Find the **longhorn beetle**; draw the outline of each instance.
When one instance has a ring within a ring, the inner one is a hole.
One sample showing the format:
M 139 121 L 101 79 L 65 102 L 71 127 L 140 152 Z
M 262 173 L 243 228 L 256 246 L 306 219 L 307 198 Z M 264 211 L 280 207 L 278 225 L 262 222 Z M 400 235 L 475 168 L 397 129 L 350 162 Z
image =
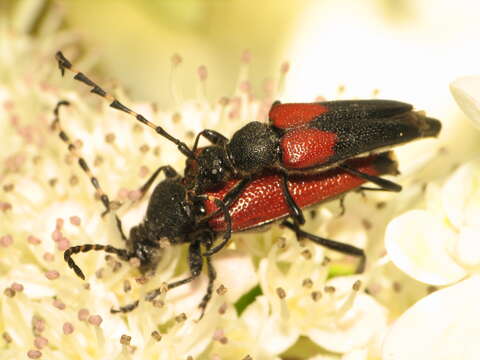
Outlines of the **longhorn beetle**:
M 182 179 L 171 166 L 161 166 L 140 189 L 141 194 L 146 193 L 158 175 L 163 172 L 166 178 L 156 186 L 151 196 L 144 220 L 137 226 L 132 227 L 127 238 L 123 232 L 121 220 L 115 215 L 116 223 L 122 238 L 126 243 L 126 249 L 120 249 L 109 245 L 95 244 L 87 244 L 71 247 L 64 252 L 64 259 L 80 278 L 85 279 L 83 272 L 75 263 L 71 256 L 80 252 L 99 251 L 115 254 L 122 260 L 127 261 L 136 257 L 140 262 L 140 272 L 154 270 L 161 255 L 159 240 L 165 237 L 173 245 L 184 243 L 189 243 L 189 264 L 191 272 L 191 276 L 181 280 L 168 284 L 166 288 L 171 289 L 191 281 L 201 273 L 203 258 L 201 252 L 202 244 L 209 251 L 215 239 L 214 233 L 209 229 L 208 222 L 212 216 L 206 215 L 201 206 L 201 201 L 206 200 L 210 201 L 220 208 L 225 220 L 226 228 L 224 235 L 224 241 L 228 241 L 231 235 L 231 221 L 228 210 L 220 199 L 206 195 L 195 195 L 188 193 L 182 183 Z M 89 178 L 105 209 L 103 215 L 110 210 L 111 203 L 108 196 L 102 189 L 98 180 L 92 173 L 87 163 L 60 125 L 59 110 L 61 106 L 69 105 L 68 101 L 60 101 L 55 108 L 52 129 L 58 131 L 60 139 L 67 144 L 69 152 L 78 160 L 79 165 Z M 200 305 L 203 314 L 205 308 L 211 296 L 215 277 L 215 273 L 209 256 L 205 256 L 209 277 L 209 282 L 207 291 Z M 113 313 L 131 311 L 138 305 L 138 301 L 118 310 L 111 309 Z M 161 293 L 159 289 L 146 295 L 147 300 L 152 300 Z
M 82 73 L 72 68 L 72 64 L 61 52 L 57 52 L 56 56 L 62 75 L 66 69 L 75 73 L 74 78 L 92 88 L 91 92 L 110 100 L 110 106 L 131 115 L 177 145 L 178 149 L 188 158 L 185 173 L 185 185 L 198 194 L 222 186 L 231 179 L 241 179 L 224 200 L 227 207 L 238 197 L 249 183 L 259 174 L 266 170 L 274 171 L 282 177 L 282 192 L 289 206 L 291 215 L 297 224 L 304 224 L 305 220 L 301 209 L 293 199 L 287 185 L 289 177 L 295 174 L 303 175 L 326 170 L 333 166 L 339 166 L 344 170 L 378 185 L 382 190 L 400 192 L 402 187 L 390 181 L 355 171 L 345 164 L 346 160 L 373 152 L 383 151 L 397 145 L 425 137 L 437 136 L 441 128 L 441 122 L 414 111 L 411 105 L 393 100 L 351 100 L 308 103 L 298 103 L 282 104 L 276 101 L 269 110 L 269 124 L 256 121 L 250 122 L 233 134 L 231 140 L 214 130 L 206 129 L 197 134 L 192 150 L 185 144 L 139 114 L 125 106 Z M 198 145 L 201 135 L 213 144 L 199 150 Z
M 71 247 L 64 252 L 64 259 L 80 278 L 85 279 L 85 275 L 71 257 L 75 254 L 91 251 L 102 251 L 114 254 L 125 261 L 135 258 L 139 259 L 141 272 L 154 270 L 160 258 L 160 239 L 167 239 L 172 245 L 189 244 L 188 261 L 191 274 L 183 279 L 167 284 L 167 290 L 190 282 L 201 274 L 205 257 L 209 279 L 206 293 L 199 305 L 202 317 L 212 294 L 216 272 L 211 261 L 211 256 L 225 246 L 230 238 L 231 233 L 248 230 L 268 224 L 275 221 L 284 220 L 282 224 L 294 231 L 297 235 L 334 250 L 361 257 L 361 268 L 366 260 L 363 250 L 350 245 L 317 236 L 301 230 L 297 224 L 285 220 L 289 215 L 289 206 L 282 195 L 281 177 L 274 173 L 264 173 L 246 186 L 243 194 L 227 209 L 222 199 L 235 185 L 235 180 L 229 181 L 223 189 L 203 194 L 195 194 L 187 190 L 183 180 L 171 166 L 161 166 L 140 189 L 142 193 L 146 192 L 160 173 L 164 173 L 165 178 L 156 185 L 149 200 L 145 216 L 141 223 L 131 228 L 128 238 L 123 232 L 121 220 L 115 215 L 117 226 L 122 238 L 126 243 L 125 248 L 117 248 L 110 245 L 96 244 L 87 244 Z M 289 190 L 294 196 L 295 201 L 303 207 L 313 206 L 340 196 L 361 186 L 366 180 L 340 168 L 333 168 L 320 173 L 302 176 L 294 176 L 289 181 Z M 59 111 L 61 106 L 68 105 L 67 101 L 60 101 L 53 112 L 55 116 L 52 126 L 73 156 L 77 159 L 80 167 L 86 173 L 106 210 L 109 211 L 111 202 L 87 164 L 60 124 Z M 386 174 L 397 174 L 397 165 L 388 152 L 347 161 L 348 166 L 357 171 L 373 176 L 380 176 Z M 113 313 L 133 311 L 138 305 L 140 300 L 110 311 Z M 144 300 L 153 301 L 161 292 L 161 287 L 147 293 Z M 219 245 L 214 246 L 215 241 L 223 233 L 223 238 Z M 272 207 L 272 200 L 278 205 Z
M 72 247 L 65 252 L 65 260 L 78 276 L 84 278 L 83 273 L 71 258 L 73 254 L 94 250 L 116 254 L 122 261 L 137 257 L 140 261 L 140 270 L 154 269 L 159 257 L 159 238 L 166 238 L 173 244 L 189 243 L 189 263 L 191 275 L 183 280 L 168 284 L 168 289 L 190 282 L 201 273 L 204 256 L 207 265 L 209 281 L 207 291 L 200 305 L 202 315 L 211 296 L 215 274 L 210 257 L 227 244 L 232 231 L 243 231 L 293 216 L 295 223 L 284 221 L 284 225 L 293 230 L 300 237 L 305 237 L 329 248 L 361 257 L 361 265 L 365 260 L 364 251 L 352 246 L 316 236 L 301 230 L 298 225 L 304 222 L 301 208 L 314 205 L 336 197 L 358 187 L 366 181 L 371 181 L 387 190 L 400 191 L 400 186 L 377 176 L 396 173 L 396 163 L 390 159 L 387 153 L 351 160 L 346 157 L 344 163 L 332 162 L 318 168 L 312 167 L 289 172 L 267 165 L 259 167 L 249 173 L 239 173 L 236 168 L 218 167 L 219 159 L 232 155 L 228 144 L 242 143 L 249 136 L 239 136 L 243 133 L 252 134 L 250 127 L 255 128 L 259 123 L 255 122 L 248 124 L 233 136 L 232 140 L 220 146 L 218 141 L 209 139 L 218 135 L 212 130 L 204 130 L 197 136 L 193 150 L 161 128 L 125 106 L 80 72 L 73 69 L 71 64 L 59 51 L 56 55 L 62 75 L 67 68 L 75 73 L 74 78 L 92 87 L 91 91 L 111 101 L 111 106 L 131 115 L 177 145 L 178 149 L 187 157 L 186 177 L 182 178 L 169 166 L 160 167 L 140 189 L 142 195 L 146 193 L 158 175 L 163 172 L 167 178 L 156 186 L 150 199 L 145 219 L 131 230 L 128 239 L 123 233 L 120 220 L 116 218 L 118 227 L 126 244 L 126 249 L 119 249 L 108 245 L 90 244 Z M 65 132 L 60 129 L 58 108 L 66 102 L 60 102 L 55 111 L 55 124 L 62 140 L 66 142 L 70 151 L 76 156 L 81 167 L 90 178 L 105 208 L 104 215 L 110 211 L 110 202 L 107 195 L 102 191 L 97 179 L 92 175 L 85 161 L 78 154 Z M 210 168 L 209 162 L 213 165 L 212 174 L 218 168 L 226 175 L 212 181 L 202 177 Z M 280 204 L 276 212 L 267 213 L 268 207 L 257 204 L 276 198 Z M 204 148 L 198 148 L 199 136 L 207 137 L 214 145 Z M 138 305 L 137 301 L 112 312 L 130 312 Z M 147 294 L 146 300 L 153 300 L 161 291 L 157 289 Z M 437 120 L 425 118 L 432 128 L 437 127 L 437 134 L 440 126 Z M 213 246 L 218 235 L 223 233 L 223 240 L 218 246 Z M 248 212 L 239 207 L 239 203 L 250 204 Z M 265 198 L 265 189 L 274 189 L 269 198 Z M 266 213 L 263 217 L 250 217 L 257 213 Z M 433 136 L 435 130 L 429 135 L 423 134 L 416 137 Z M 374 110 L 370 109 L 370 115 L 378 114 Z M 260 152 L 257 146 L 252 154 Z M 208 154 L 206 162 L 201 156 Z

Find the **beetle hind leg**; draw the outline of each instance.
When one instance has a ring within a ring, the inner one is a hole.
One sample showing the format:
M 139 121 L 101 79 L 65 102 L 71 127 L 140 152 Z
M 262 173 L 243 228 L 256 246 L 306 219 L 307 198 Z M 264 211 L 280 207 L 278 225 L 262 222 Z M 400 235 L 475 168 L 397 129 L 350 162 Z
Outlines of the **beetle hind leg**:
M 351 167 L 344 164 L 340 164 L 339 168 L 353 175 L 375 184 L 379 186 L 379 188 L 361 187 L 362 190 L 377 191 L 401 192 L 402 187 L 396 183 L 380 177 L 367 174 L 359 171 Z
M 364 271 L 366 263 L 366 256 L 364 250 L 359 248 L 352 245 L 329 239 L 317 236 L 310 233 L 304 231 L 300 229 L 298 225 L 292 222 L 287 221 L 283 221 L 282 225 L 294 231 L 298 238 L 307 238 L 315 243 L 325 247 L 329 249 L 333 250 L 349 255 L 355 256 L 360 258 L 359 264 L 357 268 L 357 273 L 360 273 Z

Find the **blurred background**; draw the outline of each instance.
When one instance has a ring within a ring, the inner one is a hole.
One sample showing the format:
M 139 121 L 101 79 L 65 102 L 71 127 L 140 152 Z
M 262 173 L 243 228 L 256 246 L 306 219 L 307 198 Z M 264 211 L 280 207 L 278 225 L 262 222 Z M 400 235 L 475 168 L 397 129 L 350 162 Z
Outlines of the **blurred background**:
M 204 85 L 207 99 L 212 102 L 232 94 L 241 72 L 247 72 L 252 95 L 261 98 L 269 79 L 277 78 L 288 61 L 289 69 L 280 99 L 284 101 L 311 101 L 320 96 L 328 99 L 381 97 L 409 102 L 430 115 L 445 120 L 443 135 L 453 139 L 461 135 L 465 140 L 465 146 L 472 147 L 478 139 L 454 103 L 447 86 L 457 77 L 479 73 L 480 55 L 478 44 L 480 29 L 478 18 L 480 3 L 472 0 L 297 0 L 265 0 L 259 1 L 227 0 L 105 0 L 96 2 L 88 0 L 0 0 L 0 11 L 10 14 L 15 28 L 35 34 L 39 24 L 45 17 L 56 18 L 62 30 L 73 32 L 78 39 L 77 48 L 94 59 L 95 70 L 123 86 L 131 97 L 138 101 L 155 101 L 158 106 L 172 106 L 172 57 L 182 62 L 175 68 L 174 81 L 184 100 L 196 97 L 199 66 L 205 66 L 208 76 Z
M 56 13 L 64 28 L 70 29 L 78 35 L 84 50 L 96 55 L 102 71 L 109 76 L 115 78 L 137 97 L 164 102 L 168 102 L 168 78 L 170 74 L 172 55 L 179 54 L 183 60 L 177 79 L 188 96 L 198 65 L 205 65 L 208 70 L 208 94 L 213 98 L 228 95 L 237 77 L 241 53 L 249 49 L 252 59 L 250 78 L 254 91 L 259 93 L 263 79 L 276 75 L 282 62 L 287 61 L 292 65 L 285 96 L 306 101 L 318 95 L 333 95 L 332 91 L 342 84 L 360 97 L 377 89 L 386 96 L 399 97 L 425 107 L 446 99 L 446 84 L 457 76 L 478 72 L 480 53 L 478 46 L 480 27 L 478 20 L 480 3 L 469 0 L 450 1 L 446 0 L 264 0 L 260 2 L 239 0 L 106 0 L 95 2 L 88 0 L 1 0 L 3 12 L 21 7 L 44 13 Z M 26 19 L 18 19 L 17 26 L 21 26 Z

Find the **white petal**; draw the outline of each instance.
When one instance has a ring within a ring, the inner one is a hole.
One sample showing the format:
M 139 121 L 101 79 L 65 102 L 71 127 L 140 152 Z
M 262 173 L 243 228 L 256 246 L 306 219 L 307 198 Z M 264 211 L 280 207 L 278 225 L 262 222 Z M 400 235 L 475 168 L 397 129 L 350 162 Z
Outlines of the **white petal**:
M 227 288 L 226 299 L 230 302 L 234 302 L 258 283 L 256 272 L 250 255 L 236 250 L 224 250 L 213 257 L 213 263 L 217 271 L 216 287 L 222 284 Z
M 460 167 L 447 181 L 443 187 L 442 192 L 442 198 L 443 206 L 451 222 L 459 229 L 463 226 L 468 225 L 480 225 L 480 160 L 474 160 Z
M 368 358 L 368 353 L 367 349 L 356 349 L 344 355 L 341 359 L 342 360 L 367 360 Z
M 460 264 L 466 267 L 471 268 L 478 268 L 480 265 L 480 240 L 479 236 L 480 232 L 480 227 L 466 227 L 461 230 L 455 249 L 456 251 L 455 255 Z
M 458 281 L 466 275 L 466 271 L 455 262 L 448 252 L 448 246 L 455 241 L 455 236 L 448 227 L 443 226 L 439 220 L 428 212 L 420 210 L 412 210 L 396 218 L 390 222 L 386 230 L 385 241 L 385 247 L 393 263 L 403 271 L 417 280 L 428 284 L 437 285 L 443 285 Z
M 443 208 L 442 199 L 442 188 L 437 184 L 432 182 L 428 184 L 425 190 L 424 196 L 426 204 L 426 211 L 437 217 L 442 218 L 446 216 L 445 211 Z
M 383 348 L 383 360 L 423 360 L 427 359 L 444 360 L 460 359 L 465 360 L 475 360 L 479 358 L 480 350 L 480 343 L 477 338 L 480 333 L 480 313 L 477 308 L 480 301 L 480 278 L 475 276 L 450 287 L 438 291 L 419 301 L 413 306 L 396 321 L 388 333 Z
M 294 329 L 292 326 L 288 327 L 286 323 L 281 321 L 278 317 L 269 315 L 270 309 L 268 299 L 264 296 L 258 296 L 255 301 L 245 311 L 242 315 L 242 319 L 248 324 L 250 331 L 256 335 L 256 344 L 262 344 L 262 346 L 269 354 L 278 354 L 284 351 L 294 344 L 300 335 L 298 329 Z
M 450 89 L 454 98 L 458 105 L 467 116 L 474 122 L 475 126 L 480 127 L 480 76 L 470 76 L 466 77 L 463 77 L 456 80 L 450 84 Z
M 342 359 L 339 355 L 335 354 L 328 353 L 328 354 L 315 355 L 315 356 L 308 359 L 309 360 L 340 360 Z
M 387 318 L 387 312 L 385 308 L 379 304 L 370 296 L 363 294 L 358 294 L 353 306 L 342 318 L 338 319 L 329 326 L 322 328 L 313 328 L 307 331 L 307 336 L 313 341 L 319 345 L 330 351 L 344 353 L 360 347 L 366 346 L 377 334 L 386 328 Z
M 361 217 L 348 214 L 344 214 L 341 218 L 337 216 L 327 223 L 327 231 L 329 238 L 334 239 L 340 242 L 350 244 L 362 248 L 366 248 L 367 238 L 367 234 L 365 230 L 365 226 Z

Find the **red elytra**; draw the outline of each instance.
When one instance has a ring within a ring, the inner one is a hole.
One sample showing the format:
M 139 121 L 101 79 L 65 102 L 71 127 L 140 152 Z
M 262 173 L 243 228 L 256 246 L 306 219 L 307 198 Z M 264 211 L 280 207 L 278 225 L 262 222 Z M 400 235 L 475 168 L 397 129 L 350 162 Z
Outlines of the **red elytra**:
M 282 163 L 285 168 L 290 169 L 305 169 L 312 168 L 324 162 L 334 154 L 334 147 L 338 140 L 335 133 L 323 131 L 313 128 L 301 128 L 294 129 L 286 133 L 280 140 L 280 146 L 282 155 Z
M 287 129 L 293 127 L 297 127 L 304 124 L 307 124 L 315 118 L 329 111 L 328 107 L 320 103 L 291 103 L 281 104 L 277 102 L 273 104 L 269 112 L 269 119 L 272 126 L 283 129 Z
M 414 111 L 412 105 L 400 102 L 388 100 L 342 100 L 316 103 L 273 103 L 269 113 L 269 125 L 277 130 L 279 139 L 281 158 L 280 166 L 287 171 L 307 170 L 314 169 L 323 170 L 335 164 L 357 156 L 363 156 L 373 151 L 384 151 L 394 146 L 425 137 L 437 136 L 441 128 L 441 124 L 438 120 L 427 117 Z
M 239 198 L 230 206 L 229 210 L 232 222 L 232 231 L 243 231 L 267 224 L 289 216 L 289 207 L 285 199 L 281 186 L 281 177 L 276 174 L 268 174 L 257 178 L 247 185 Z M 288 185 L 295 202 L 302 208 L 310 207 L 335 198 L 357 188 L 366 182 L 365 180 L 353 175 L 338 168 L 334 168 L 321 173 L 311 175 L 292 177 L 288 180 Z M 397 173 L 397 163 L 391 159 L 390 152 L 347 161 L 348 166 L 364 173 L 375 176 Z M 232 180 L 219 190 L 209 192 L 205 194 L 221 199 L 232 189 L 238 180 Z M 226 225 L 222 214 L 209 221 L 210 227 L 216 232 L 222 232 L 226 230 Z M 211 214 L 219 208 L 211 201 L 207 199 L 204 203 L 207 214 Z

